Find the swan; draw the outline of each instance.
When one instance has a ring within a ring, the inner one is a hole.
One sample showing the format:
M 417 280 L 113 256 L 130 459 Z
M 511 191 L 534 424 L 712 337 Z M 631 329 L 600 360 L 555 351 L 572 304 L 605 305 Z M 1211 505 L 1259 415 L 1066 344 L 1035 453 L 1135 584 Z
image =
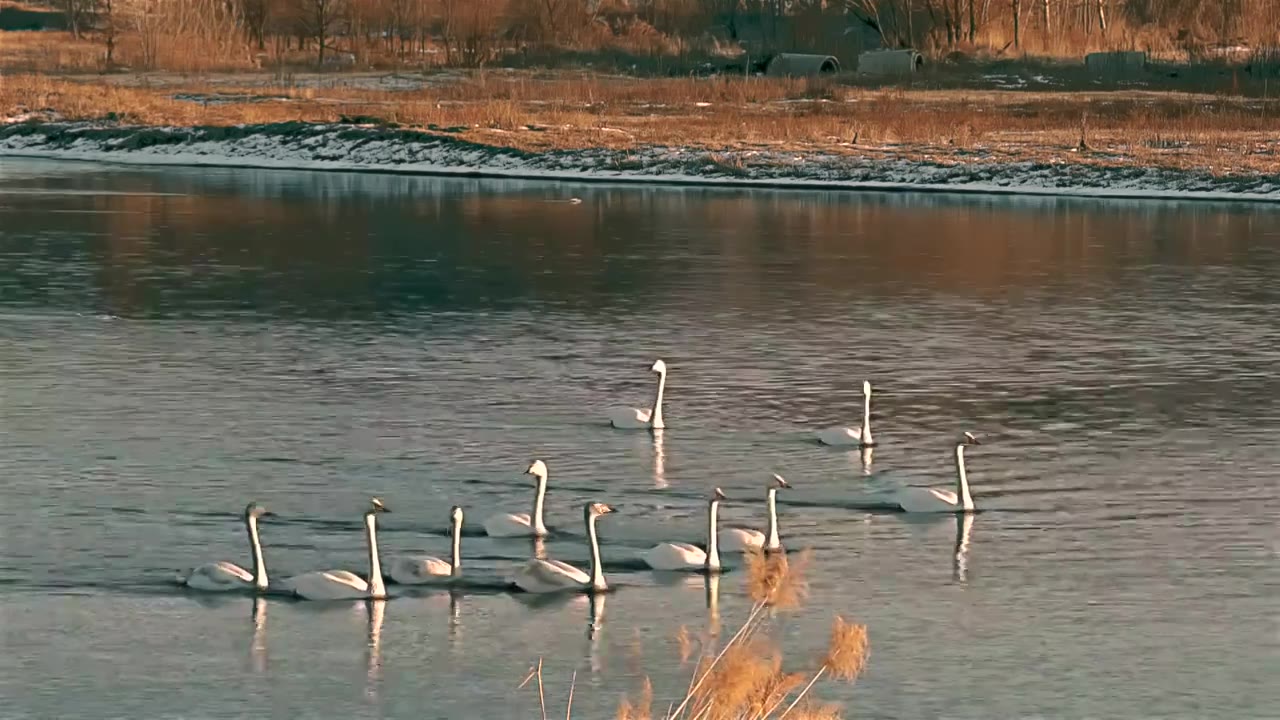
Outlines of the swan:
M 817 438 L 820 443 L 831 446 L 873 446 L 874 442 L 871 434 L 870 425 L 871 386 L 869 382 L 863 381 L 864 410 L 861 427 L 857 429 L 846 427 L 833 427 L 822 430 L 817 433 Z
M 608 588 L 603 573 L 595 522 L 601 516 L 615 511 L 604 503 L 587 503 L 584 507 L 584 518 L 589 542 L 591 558 L 590 574 L 561 561 L 533 558 L 514 575 L 513 582 L 518 588 L 529 593 L 550 593 L 568 590 L 592 592 L 605 592 Z
M 616 428 L 625 429 L 646 429 L 659 430 L 665 428 L 662 415 L 662 403 L 667 373 L 667 369 L 664 361 L 658 358 L 651 367 L 651 371 L 660 374 L 652 409 L 640 409 L 628 407 L 613 407 L 608 410 L 611 425 Z
M 652 548 L 644 554 L 643 559 L 652 569 L 665 571 L 680 570 L 703 570 L 709 573 L 715 573 L 721 570 L 717 533 L 717 520 L 719 503 L 726 498 L 720 488 L 716 488 L 708 504 L 708 516 L 707 547 L 706 551 L 692 544 L 677 542 L 662 543 Z
M 318 571 L 296 576 L 284 581 L 285 588 L 300 598 L 308 600 L 380 599 L 387 597 L 380 566 L 376 536 L 376 515 L 381 512 L 391 512 L 379 498 L 373 497 L 370 508 L 364 513 L 365 534 L 369 556 L 369 581 L 349 571 L 341 570 Z
M 964 450 L 967 445 L 980 445 L 980 441 L 971 433 L 965 432 L 955 448 L 956 492 L 935 488 L 910 486 L 901 488 L 893 493 L 890 504 L 896 504 L 902 511 L 910 513 L 937 513 L 974 512 L 975 508 L 968 483 L 964 457 Z
M 739 552 L 760 548 L 770 551 L 782 549 L 778 533 L 776 509 L 776 496 L 778 489 L 791 487 L 786 480 L 778 474 L 773 474 L 772 479 L 767 491 L 767 509 L 768 513 L 767 535 L 758 531 L 745 528 L 727 528 L 719 533 L 720 543 L 727 552 Z
M 433 556 L 403 556 L 395 558 L 389 563 L 388 577 L 394 582 L 400 584 L 420 584 L 453 580 L 460 576 L 462 571 L 460 553 L 461 533 L 464 515 L 461 507 L 453 505 L 450 516 L 452 523 L 452 552 L 451 561 L 445 561 Z
M 252 553 L 253 565 L 253 572 L 248 571 L 235 564 L 223 561 L 204 564 L 179 574 L 177 578 L 178 583 L 193 589 L 212 592 L 251 589 L 261 592 L 268 588 L 268 579 L 258 532 L 258 518 L 274 515 L 255 502 L 250 502 L 244 510 L 244 520 L 248 534 Z
M 547 536 L 548 532 L 543 519 L 543 508 L 547 484 L 548 470 L 544 462 L 536 459 L 524 473 L 535 477 L 536 487 L 532 516 L 524 513 L 501 513 L 488 517 L 484 522 L 485 533 L 492 537 L 517 537 L 533 535 L 537 537 Z

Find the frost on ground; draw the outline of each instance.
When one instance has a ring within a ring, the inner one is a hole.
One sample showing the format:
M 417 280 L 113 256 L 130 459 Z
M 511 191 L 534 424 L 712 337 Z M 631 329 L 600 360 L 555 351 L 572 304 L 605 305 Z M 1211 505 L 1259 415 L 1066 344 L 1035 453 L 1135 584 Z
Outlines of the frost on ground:
M 705 183 L 829 188 L 891 188 L 973 192 L 1280 201 L 1280 175 L 1247 174 L 1223 175 L 1174 168 L 1035 162 L 1001 162 L 978 156 L 961 162 L 941 162 L 893 156 L 748 150 L 719 151 L 674 147 L 648 147 L 626 150 L 604 148 L 534 152 L 483 145 L 455 138 L 409 130 L 350 125 L 292 123 L 200 128 L 142 127 L 28 120 L 0 125 L 0 154 L 150 164 L 377 171 L 429 174 L 647 182 Z

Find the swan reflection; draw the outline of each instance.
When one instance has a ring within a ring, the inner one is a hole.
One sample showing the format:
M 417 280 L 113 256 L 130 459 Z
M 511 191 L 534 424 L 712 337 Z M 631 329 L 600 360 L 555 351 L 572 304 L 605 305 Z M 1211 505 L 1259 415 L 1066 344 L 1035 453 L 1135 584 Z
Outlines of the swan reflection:
M 859 456 L 863 475 L 870 476 L 872 472 L 872 464 L 874 452 L 874 447 L 870 446 L 865 446 L 860 449 Z
M 366 601 L 366 606 L 368 617 L 367 670 L 367 682 L 366 693 L 372 698 L 377 698 L 377 684 L 380 678 L 382 664 L 381 660 L 380 643 L 385 611 L 386 600 L 379 599 Z
M 711 636 L 718 636 L 720 628 L 719 593 L 720 575 L 716 573 L 710 573 L 705 576 L 705 594 L 708 611 L 708 631 Z
M 593 674 L 599 674 L 603 668 L 599 655 L 599 642 L 604 623 L 605 599 L 606 593 L 591 593 L 589 602 L 588 647 L 588 664 Z
M 953 579 L 957 582 L 963 584 L 967 582 L 968 560 L 971 534 L 975 516 L 971 513 L 963 513 L 956 516 L 956 533 L 953 563 Z
M 449 640 L 451 645 L 455 644 L 459 638 L 461 626 L 460 621 L 460 606 L 459 599 L 462 595 L 456 590 L 450 590 L 449 595 L 449 610 L 448 633 Z
M 267 661 L 266 634 L 266 623 L 267 601 L 262 597 L 254 597 L 252 611 L 253 633 L 250 648 L 250 659 L 253 670 L 260 674 L 265 673 Z
M 665 455 L 663 433 L 663 429 L 653 429 L 652 436 L 654 459 L 654 467 L 653 471 L 654 485 L 655 489 L 666 489 L 670 486 L 665 475 Z

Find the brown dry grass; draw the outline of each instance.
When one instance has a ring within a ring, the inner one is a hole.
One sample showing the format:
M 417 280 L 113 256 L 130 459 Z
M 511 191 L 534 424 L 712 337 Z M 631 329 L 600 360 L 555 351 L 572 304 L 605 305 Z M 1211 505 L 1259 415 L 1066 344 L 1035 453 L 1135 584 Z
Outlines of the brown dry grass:
M 788 670 L 781 647 L 768 634 L 768 619 L 775 611 L 799 609 L 809 591 L 804 573 L 810 557 L 807 552 L 790 562 L 784 554 L 764 554 L 758 551 L 747 555 L 746 590 L 754 603 L 746 621 L 717 653 L 710 637 L 704 638 L 685 693 L 663 717 L 667 720 L 686 718 L 693 720 L 756 720 L 791 718 L 798 720 L 834 720 L 840 716 L 838 707 L 816 703 L 809 693 L 823 677 L 853 682 L 865 668 L 870 651 L 865 627 L 836 617 L 827 647 L 810 670 Z M 616 715 L 617 720 L 652 720 L 653 689 L 647 678 L 635 698 L 623 698 Z M 686 628 L 680 630 L 682 662 L 691 642 Z
M 143 125 L 232 125 L 288 121 L 331 122 L 354 118 L 442 132 L 478 143 L 536 151 L 600 147 L 630 149 L 650 145 L 684 146 L 716 152 L 764 149 L 917 158 L 962 162 L 974 160 L 1156 165 L 1227 172 L 1278 172 L 1280 105 L 1275 101 L 1206 95 L 1147 92 L 1010 92 L 860 88 L 827 80 L 719 79 L 643 79 L 574 73 L 480 72 L 423 77 L 415 89 L 397 90 L 276 83 L 270 74 L 244 74 L 194 81 L 171 75 L 107 76 L 123 82 L 29 74 L 6 75 L 0 81 L 0 116 L 24 109 L 50 108 L 73 121 L 110 117 Z

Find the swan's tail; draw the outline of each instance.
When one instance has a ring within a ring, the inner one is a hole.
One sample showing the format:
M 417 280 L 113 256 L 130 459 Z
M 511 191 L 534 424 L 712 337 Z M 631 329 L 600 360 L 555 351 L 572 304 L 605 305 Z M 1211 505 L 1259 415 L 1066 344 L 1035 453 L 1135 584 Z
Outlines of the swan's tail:
M 185 585 L 190 575 L 190 570 L 182 570 L 180 569 L 175 571 L 173 579 L 174 583 L 181 585 Z

